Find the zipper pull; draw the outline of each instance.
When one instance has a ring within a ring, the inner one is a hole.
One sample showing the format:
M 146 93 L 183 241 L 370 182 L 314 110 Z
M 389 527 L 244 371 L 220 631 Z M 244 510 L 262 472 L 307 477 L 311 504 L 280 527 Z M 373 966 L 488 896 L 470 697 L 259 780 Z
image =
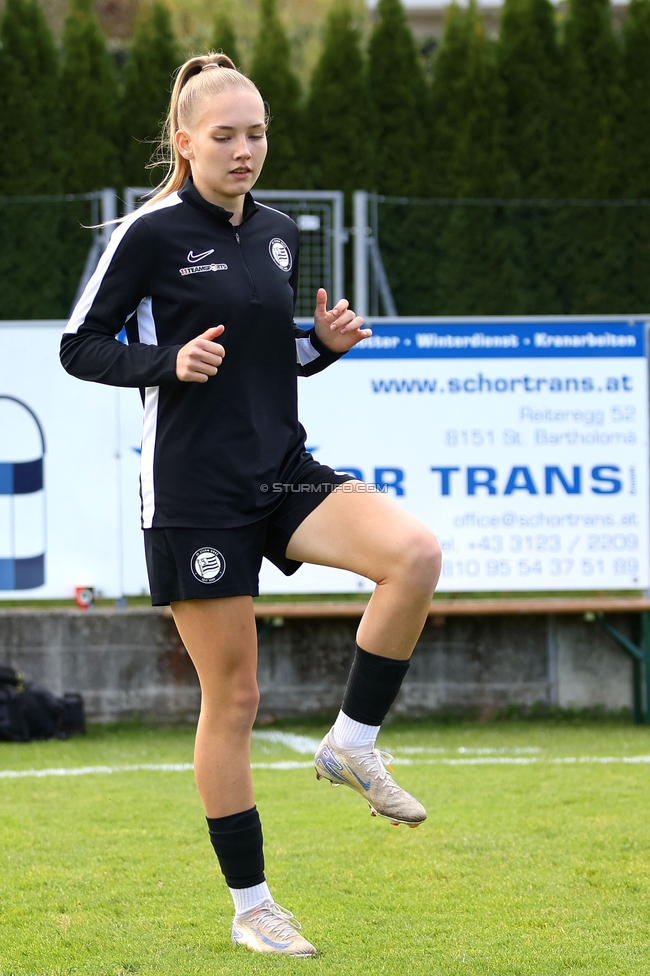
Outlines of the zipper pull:
M 238 232 L 235 232 L 235 237 L 238 244 L 240 244 L 240 237 Z

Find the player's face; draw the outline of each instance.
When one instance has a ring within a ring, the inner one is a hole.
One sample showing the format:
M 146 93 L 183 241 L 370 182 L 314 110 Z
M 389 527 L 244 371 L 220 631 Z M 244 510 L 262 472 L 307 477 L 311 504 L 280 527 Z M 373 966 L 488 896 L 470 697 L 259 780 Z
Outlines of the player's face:
M 200 114 L 190 132 L 178 133 L 177 143 L 181 152 L 189 159 L 195 184 L 201 192 L 209 191 L 209 196 L 226 200 L 244 195 L 255 183 L 261 170 L 267 151 L 264 105 L 261 97 L 257 92 L 235 91 L 207 97 L 200 109 Z

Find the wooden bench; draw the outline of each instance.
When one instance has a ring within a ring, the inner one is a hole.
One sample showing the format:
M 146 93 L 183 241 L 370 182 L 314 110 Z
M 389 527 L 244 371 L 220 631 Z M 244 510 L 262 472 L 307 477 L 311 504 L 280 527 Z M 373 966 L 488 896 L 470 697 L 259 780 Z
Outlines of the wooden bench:
M 428 617 L 434 625 L 443 626 L 447 617 L 457 616 L 538 615 L 565 614 L 583 615 L 587 621 L 596 623 L 632 658 L 634 718 L 636 722 L 650 725 L 650 597 L 587 597 L 565 598 L 543 597 L 511 597 L 500 599 L 433 599 Z M 351 600 L 349 601 L 255 602 L 255 615 L 262 625 L 260 633 L 268 627 L 281 624 L 286 619 L 360 618 L 369 601 Z M 641 646 L 636 645 L 605 618 L 606 613 L 639 613 L 641 620 Z

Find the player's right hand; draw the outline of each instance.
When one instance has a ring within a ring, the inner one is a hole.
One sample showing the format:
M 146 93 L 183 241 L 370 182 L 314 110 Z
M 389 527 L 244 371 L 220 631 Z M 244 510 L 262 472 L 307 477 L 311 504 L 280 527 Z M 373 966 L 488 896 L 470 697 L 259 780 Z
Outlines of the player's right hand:
M 223 346 L 213 341 L 225 331 L 223 324 L 208 330 L 182 347 L 177 354 L 176 367 L 176 374 L 179 380 L 186 382 L 206 383 L 208 379 L 216 374 L 225 356 L 225 350 Z

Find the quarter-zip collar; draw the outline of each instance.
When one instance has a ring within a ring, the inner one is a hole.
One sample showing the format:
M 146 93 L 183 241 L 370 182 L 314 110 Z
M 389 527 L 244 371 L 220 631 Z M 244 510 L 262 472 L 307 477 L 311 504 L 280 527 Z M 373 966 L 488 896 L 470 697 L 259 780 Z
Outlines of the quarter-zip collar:
M 179 192 L 179 196 L 183 201 L 204 212 L 220 223 L 224 224 L 229 223 L 233 213 L 217 205 L 211 203 L 204 198 L 196 188 L 190 175 Z M 242 223 L 244 223 L 260 210 L 248 191 L 244 198 Z

